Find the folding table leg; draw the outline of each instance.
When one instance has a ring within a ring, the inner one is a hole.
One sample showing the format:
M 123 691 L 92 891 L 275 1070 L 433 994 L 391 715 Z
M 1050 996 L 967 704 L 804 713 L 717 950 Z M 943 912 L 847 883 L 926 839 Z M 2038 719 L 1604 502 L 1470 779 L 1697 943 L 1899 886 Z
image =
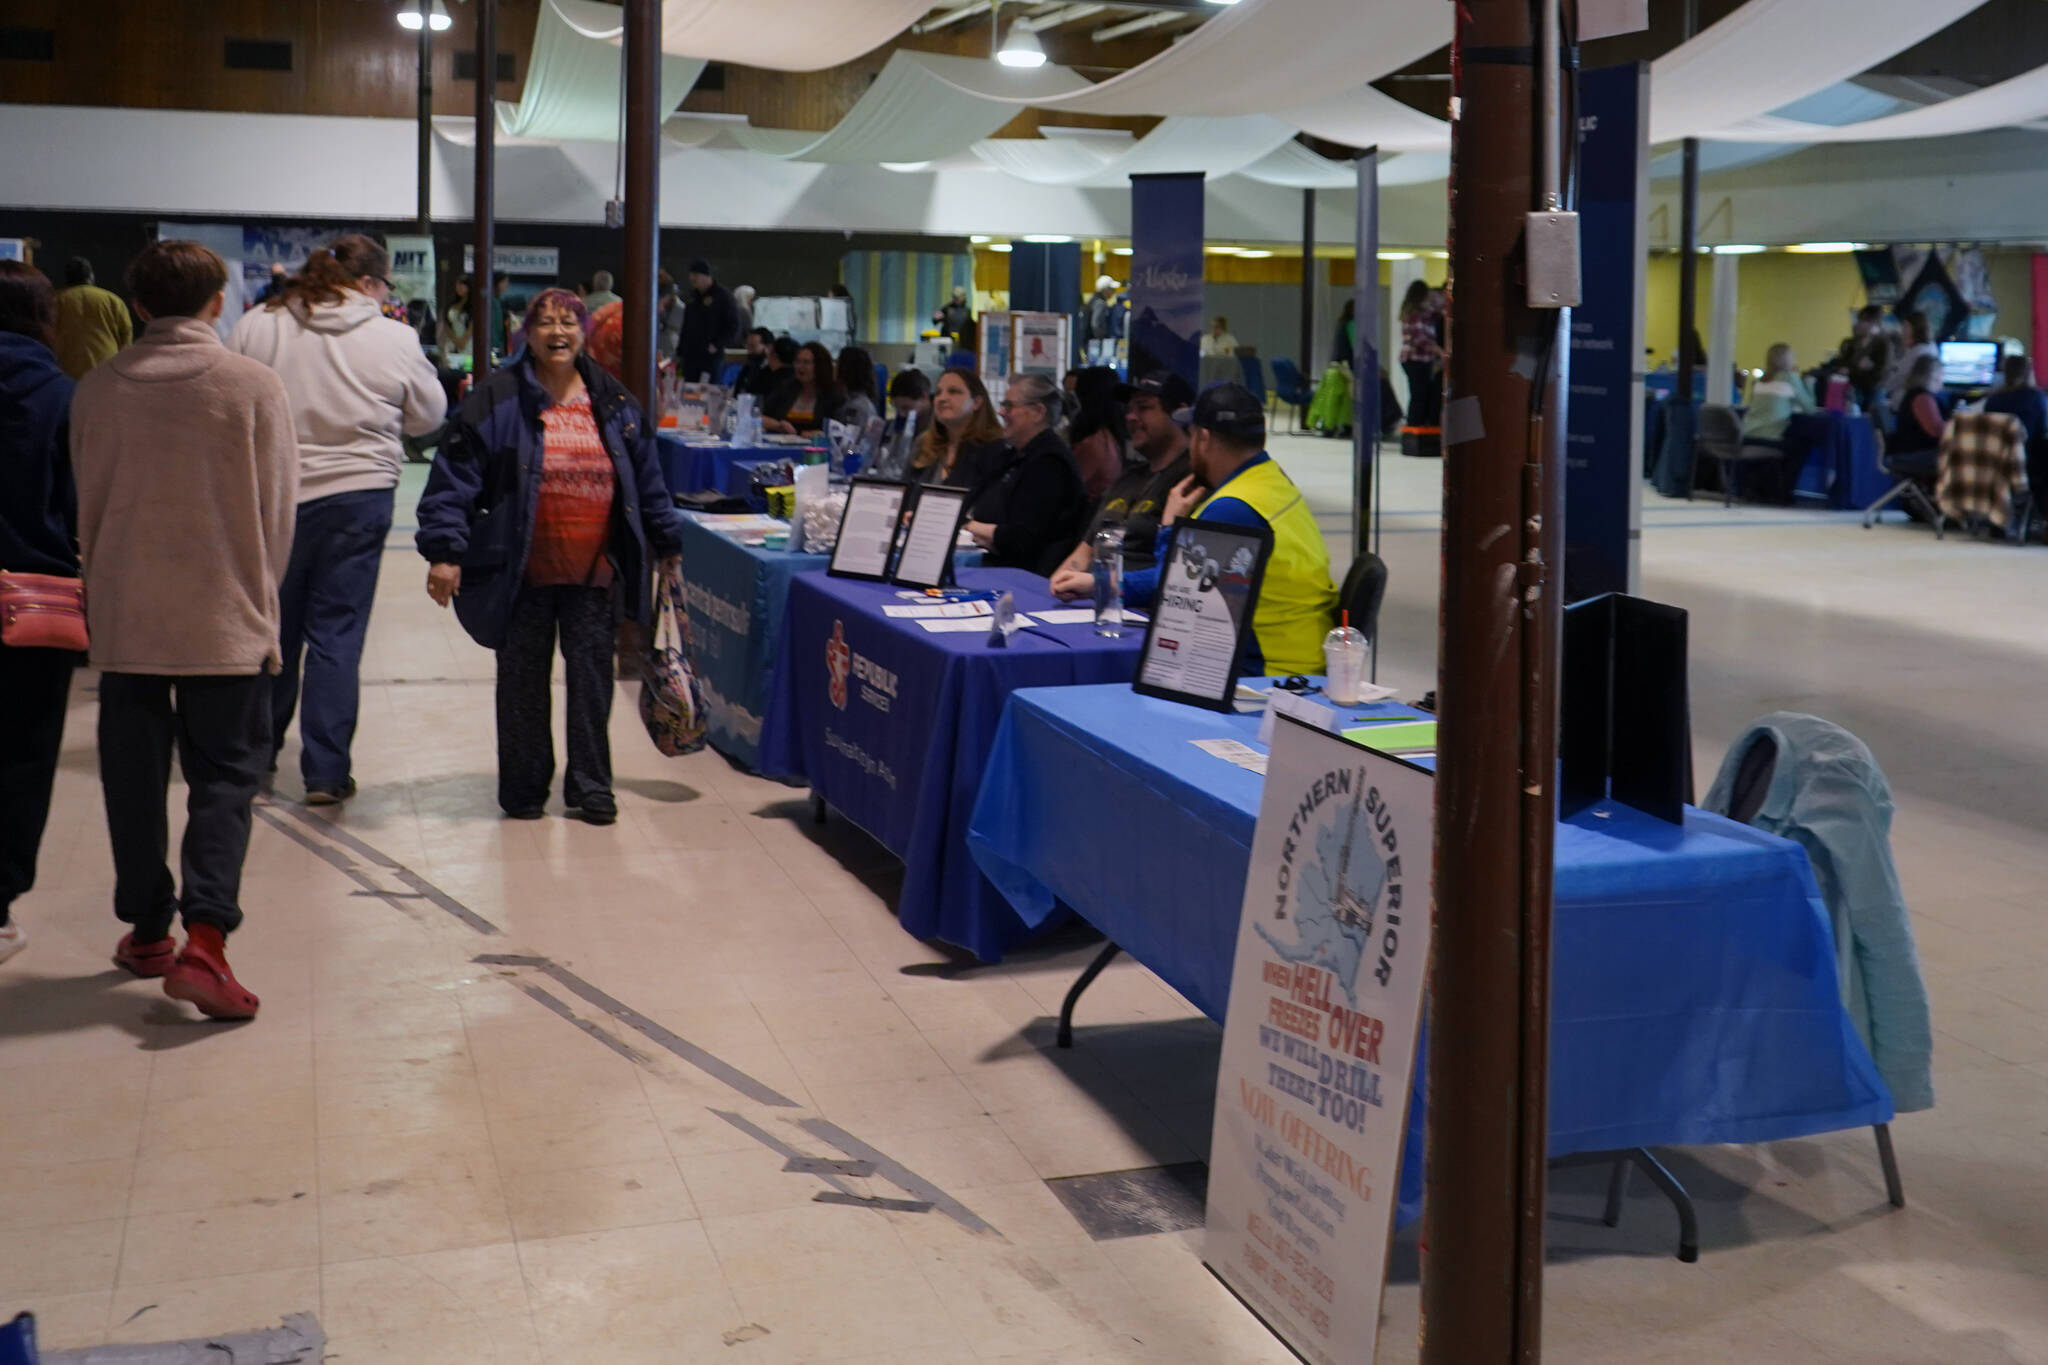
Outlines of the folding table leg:
M 1873 1126 L 1889 1202 L 1892 1206 L 1898 1208 L 1905 1207 L 1905 1197 L 1888 1123 L 1881 1123 Z
M 1074 1010 L 1081 995 L 1120 952 L 1118 945 L 1110 941 L 1084 970 L 1064 998 L 1058 1022 L 1056 1041 L 1058 1048 L 1068 1049 L 1072 1047 L 1072 1019 Z
M 1628 1160 L 1625 1156 L 1616 1160 L 1612 1167 L 1603 1218 L 1604 1225 L 1611 1228 L 1618 1227 L 1625 1197 L 1629 1174 L 1631 1168 Z
M 1699 1246 L 1696 1210 L 1683 1186 L 1657 1158 L 1645 1148 L 1631 1149 L 1628 1155 L 1669 1199 L 1677 1212 L 1680 1225 L 1678 1259 L 1685 1263 L 1696 1263 L 1699 1256 Z

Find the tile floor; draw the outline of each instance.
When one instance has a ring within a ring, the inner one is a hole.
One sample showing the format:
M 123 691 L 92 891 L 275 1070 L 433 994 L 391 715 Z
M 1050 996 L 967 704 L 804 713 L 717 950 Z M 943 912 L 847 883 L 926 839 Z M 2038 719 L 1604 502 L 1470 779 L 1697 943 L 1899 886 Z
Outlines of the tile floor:
M 1120 962 L 1092 992 L 1080 1049 L 1056 1056 L 1046 1021 L 1090 946 L 1063 944 L 963 975 L 893 925 L 889 859 L 842 822 L 812 828 L 801 793 L 736 772 L 715 754 L 659 759 L 623 704 L 614 723 L 623 817 L 615 828 L 499 822 L 494 809 L 490 663 L 420 591 L 421 567 L 402 534 L 393 539 L 366 664 L 358 797 L 334 822 L 293 809 L 290 771 L 255 829 L 235 961 L 266 1003 L 252 1026 L 211 1027 L 108 968 L 110 870 L 94 772 L 91 679 L 79 682 L 38 890 L 17 907 L 35 945 L 0 974 L 0 1317 L 31 1307 L 54 1347 L 169 1339 L 317 1312 L 337 1361 L 865 1362 L 910 1365 L 1283 1361 L 1290 1358 L 1201 1268 L 1193 1232 L 1093 1243 L 1044 1180 L 1190 1159 L 1205 1152 L 1217 1032 L 1140 968 Z M 1554 1183 L 1544 1329 L 1552 1358 L 1594 1365 L 1775 1361 L 2048 1364 L 2048 737 L 2046 552 L 1982 545 L 1831 515 L 1650 500 L 1643 544 L 1647 592 L 1692 610 L 1695 721 L 1702 774 L 1751 715 L 1790 705 L 1834 716 L 1872 743 L 1899 794 L 1895 843 L 1934 999 L 1940 1105 L 1895 1125 L 1910 1208 L 1886 1209 L 1867 1133 L 1674 1156 L 1701 1203 L 1705 1253 L 1694 1267 L 1670 1258 L 1671 1214 L 1639 1186 L 1619 1231 L 1597 1225 L 1598 1176 Z M 1386 463 L 1384 678 L 1418 691 L 1433 675 L 1438 466 L 1392 459 Z M 817 1203 L 825 1179 L 782 1170 L 790 1156 L 844 1159 L 819 1117 L 918 1175 L 948 1202 L 930 1213 L 859 1204 L 907 1195 L 883 1178 L 830 1177 L 856 1203 Z M 1346 457 L 1333 443 L 1283 439 L 1280 452 L 1345 545 Z M 1382 1360 L 1413 1360 L 1417 1310 L 1412 1242 L 1402 1243 Z M 725 1064 L 715 1075 L 662 1044 L 680 1038 Z M 560 971 L 475 961 L 483 955 L 550 960 Z

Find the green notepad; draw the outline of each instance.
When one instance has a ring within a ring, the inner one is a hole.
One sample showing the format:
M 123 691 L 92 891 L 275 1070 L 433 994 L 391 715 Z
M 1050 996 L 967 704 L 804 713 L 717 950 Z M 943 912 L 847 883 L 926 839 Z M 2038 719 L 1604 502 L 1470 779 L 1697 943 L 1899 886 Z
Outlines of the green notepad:
M 1345 737 L 1382 752 L 1393 754 L 1434 751 L 1437 746 L 1437 721 L 1417 721 L 1365 726 L 1347 729 L 1342 732 Z

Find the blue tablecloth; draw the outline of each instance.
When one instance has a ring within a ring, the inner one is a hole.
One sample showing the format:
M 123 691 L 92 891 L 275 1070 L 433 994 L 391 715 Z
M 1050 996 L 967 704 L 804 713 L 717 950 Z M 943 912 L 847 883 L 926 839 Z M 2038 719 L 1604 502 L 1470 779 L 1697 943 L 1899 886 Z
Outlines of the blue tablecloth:
M 907 865 L 897 913 L 903 928 L 917 937 L 943 939 L 991 961 L 1034 932 L 980 874 L 965 846 L 968 819 L 1004 702 L 1015 688 L 1130 681 L 1143 630 L 1113 640 L 1096 636 L 1091 625 L 1041 626 L 1014 634 L 1006 648 L 991 648 L 984 633 L 929 633 L 912 620 L 887 618 L 880 608 L 900 600 L 892 587 L 807 572 L 790 582 L 759 756 L 764 774 L 807 779 L 818 795 L 872 835 Z M 964 587 L 1010 590 L 1023 612 L 1059 606 L 1039 576 L 1011 569 L 963 569 L 957 575 Z
M 691 622 L 692 664 L 702 685 L 709 716 L 709 744 L 749 768 L 757 768 L 770 671 L 791 579 L 798 573 L 825 567 L 829 557 L 745 546 L 686 513 L 683 534 L 683 564 Z
M 1893 483 L 1880 468 L 1875 431 L 1868 418 L 1829 411 L 1794 416 L 1789 421 L 1784 438 L 1788 453 L 1809 452 L 1796 485 L 1798 493 L 1823 498 L 1835 508 L 1860 510 L 1884 495 Z
M 1799 845 L 1690 808 L 1683 829 L 1606 803 L 1558 826 L 1550 1085 L 1552 1155 L 1633 1147 L 1774 1140 L 1889 1121 L 1892 1103 L 1840 1000 L 1831 930 L 1809 863 Z M 1064 904 L 1097 927 L 1215 1020 L 1225 1012 L 1262 777 L 1193 747 L 1194 738 L 1255 739 L 1257 717 L 1212 714 L 1108 686 L 1018 692 L 1003 713 L 967 838 L 975 859 L 1027 920 Z M 1404 1221 L 1420 1206 L 1419 1104 L 1413 1106 L 1401 1201 Z
M 713 490 L 741 498 L 748 497 L 751 472 L 759 461 L 792 459 L 802 462 L 805 449 L 796 446 L 754 447 L 687 443 L 670 436 L 659 436 L 658 441 L 664 476 L 672 494 Z

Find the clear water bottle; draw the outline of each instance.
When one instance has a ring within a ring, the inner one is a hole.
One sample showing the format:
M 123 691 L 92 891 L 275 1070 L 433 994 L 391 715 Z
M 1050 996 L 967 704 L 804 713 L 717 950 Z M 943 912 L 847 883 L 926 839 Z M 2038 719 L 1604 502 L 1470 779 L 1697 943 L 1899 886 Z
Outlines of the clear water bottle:
M 1092 566 L 1094 582 L 1095 630 L 1100 637 L 1121 637 L 1123 621 L 1122 584 L 1124 527 L 1105 524 L 1097 532 L 1092 543 Z

